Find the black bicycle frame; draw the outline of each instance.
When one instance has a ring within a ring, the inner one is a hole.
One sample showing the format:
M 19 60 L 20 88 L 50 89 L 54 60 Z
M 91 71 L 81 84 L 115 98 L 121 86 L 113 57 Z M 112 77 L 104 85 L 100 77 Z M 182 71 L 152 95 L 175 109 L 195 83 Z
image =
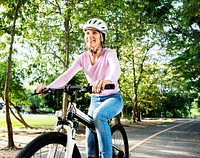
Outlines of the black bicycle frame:
M 74 124 L 79 124 L 74 120 L 77 119 L 79 123 L 80 122 L 86 126 L 91 130 L 94 135 L 95 143 L 95 149 L 96 153 L 95 157 L 98 158 L 99 158 L 99 151 L 98 140 L 97 135 L 95 130 L 95 126 L 93 122 L 93 118 L 90 116 L 86 114 L 77 108 L 76 107 L 76 100 L 78 93 L 76 90 L 75 92 L 72 92 L 74 93 L 70 95 L 71 99 L 71 104 L 68 109 L 66 116 L 67 120 L 71 120 Z M 78 127 L 79 126 L 75 127 L 78 128 Z

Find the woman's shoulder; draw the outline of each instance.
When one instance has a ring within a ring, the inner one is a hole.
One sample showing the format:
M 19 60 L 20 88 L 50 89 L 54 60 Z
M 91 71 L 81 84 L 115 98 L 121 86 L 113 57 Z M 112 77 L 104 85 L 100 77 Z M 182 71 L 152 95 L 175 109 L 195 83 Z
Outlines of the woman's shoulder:
M 104 54 L 109 55 L 115 55 L 116 53 L 116 51 L 112 49 L 108 48 L 104 48 Z
M 82 53 L 77 55 L 76 57 L 75 55 L 75 63 L 82 63 L 88 60 L 88 53 L 86 52 L 82 52 Z
M 107 52 L 115 52 L 113 49 L 109 48 L 104 48 L 104 51 Z
M 88 56 L 89 53 L 87 52 L 89 51 L 85 51 L 78 55 L 80 58 L 84 58 Z

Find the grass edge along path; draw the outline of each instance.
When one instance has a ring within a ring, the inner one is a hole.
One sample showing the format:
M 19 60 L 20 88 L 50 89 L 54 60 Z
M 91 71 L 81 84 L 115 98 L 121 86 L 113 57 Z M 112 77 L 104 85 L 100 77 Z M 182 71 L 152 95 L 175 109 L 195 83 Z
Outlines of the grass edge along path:
M 27 123 L 28 124 L 32 127 L 35 128 L 40 127 L 44 127 L 53 126 L 55 125 L 57 121 L 57 117 L 54 115 L 49 114 L 47 115 L 48 114 L 43 115 L 39 114 L 23 114 L 22 116 Z M 13 128 L 24 128 L 23 124 L 21 124 L 16 118 L 15 119 L 13 115 L 11 115 L 11 119 Z M 6 115 L 4 114 L 0 114 L 0 128 L 5 128 L 7 127 L 6 122 Z

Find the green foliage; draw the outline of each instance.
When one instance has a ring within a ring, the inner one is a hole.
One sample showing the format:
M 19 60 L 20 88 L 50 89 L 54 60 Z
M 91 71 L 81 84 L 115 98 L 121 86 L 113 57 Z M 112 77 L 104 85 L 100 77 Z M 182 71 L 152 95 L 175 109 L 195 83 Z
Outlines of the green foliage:
M 23 74 L 18 71 L 17 64 L 16 65 L 13 61 L 12 68 L 10 84 L 10 92 L 8 93 L 12 94 L 12 100 L 14 103 L 18 103 L 18 104 L 23 102 L 23 100 L 26 100 L 25 87 L 24 89 L 22 81 L 23 77 Z M 0 96 L 3 99 L 5 85 L 6 73 L 7 64 L 4 62 L 0 62 L 0 68 L 1 66 L 0 73 Z
M 36 107 L 49 107 L 55 110 L 61 108 L 62 94 L 58 94 L 50 95 L 44 98 L 30 96 L 30 92 L 23 90 L 23 84 L 28 82 L 31 86 L 40 83 L 50 83 L 68 68 L 77 56 L 85 50 L 83 39 L 83 33 L 80 25 L 89 19 L 94 17 L 101 18 L 107 22 L 109 30 L 106 46 L 116 50 L 120 61 L 122 72 L 120 80 L 120 85 L 125 104 L 124 113 L 128 116 L 132 115 L 133 105 L 136 101 L 138 105 L 138 111 L 144 113 L 144 116 L 160 116 L 163 109 L 165 117 L 169 116 L 186 117 L 191 108 L 191 104 L 194 100 L 199 98 L 198 95 L 200 87 L 200 68 L 199 61 L 200 57 L 199 40 L 200 14 L 199 10 L 200 2 L 196 0 L 182 0 L 178 1 L 172 0 L 144 0 L 140 1 L 130 0 L 123 1 L 119 0 L 111 1 L 104 0 L 82 1 L 75 0 L 59 1 L 36 0 L 38 1 L 22 1 L 22 6 L 18 18 L 16 30 L 16 35 L 12 73 L 12 96 L 16 104 L 29 106 L 36 105 Z M 2 93 L 4 89 L 6 69 L 5 60 L 8 52 L 9 36 L 11 30 L 13 15 L 12 5 L 15 1 L 6 1 L 2 2 L 3 10 L 0 14 L 0 58 L 0 89 Z M 72 80 L 69 84 L 76 85 L 87 84 L 83 72 L 79 72 Z M 89 96 L 80 97 L 79 104 L 83 104 L 83 109 L 87 110 L 89 100 Z
M 54 126 L 57 120 L 57 119 L 58 118 L 53 115 L 34 115 L 24 114 L 26 115 L 22 115 L 26 122 L 32 127 L 37 127 L 35 128 L 39 127 L 39 128 L 43 127 Z M 12 123 L 14 128 L 24 128 L 24 126 L 17 120 L 12 116 L 11 115 Z M 4 128 L 6 127 L 5 116 L 6 115 L 0 115 L 0 128 Z
M 164 111 L 164 115 L 167 115 L 166 112 L 171 113 L 171 117 L 175 118 L 180 117 L 187 117 L 189 116 L 189 112 L 191 108 L 191 100 L 189 100 L 188 96 L 181 95 L 172 91 L 170 91 L 164 94 L 162 95 L 164 95 L 166 99 L 162 100 L 162 104 L 161 108 L 163 113 Z M 168 116 L 164 116 L 166 117 Z

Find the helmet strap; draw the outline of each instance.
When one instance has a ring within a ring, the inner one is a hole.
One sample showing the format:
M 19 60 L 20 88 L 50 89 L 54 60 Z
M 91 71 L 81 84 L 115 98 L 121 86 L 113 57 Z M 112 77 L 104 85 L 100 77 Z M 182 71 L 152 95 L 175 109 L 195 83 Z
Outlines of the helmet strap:
M 89 51 L 92 53 L 97 54 L 98 52 L 102 47 L 101 46 L 99 47 L 95 50 L 94 50 L 91 48 L 89 48 Z
M 105 34 L 101 33 L 101 39 L 102 37 L 101 43 L 101 47 L 104 48 L 105 47 L 104 43 L 105 45 Z

